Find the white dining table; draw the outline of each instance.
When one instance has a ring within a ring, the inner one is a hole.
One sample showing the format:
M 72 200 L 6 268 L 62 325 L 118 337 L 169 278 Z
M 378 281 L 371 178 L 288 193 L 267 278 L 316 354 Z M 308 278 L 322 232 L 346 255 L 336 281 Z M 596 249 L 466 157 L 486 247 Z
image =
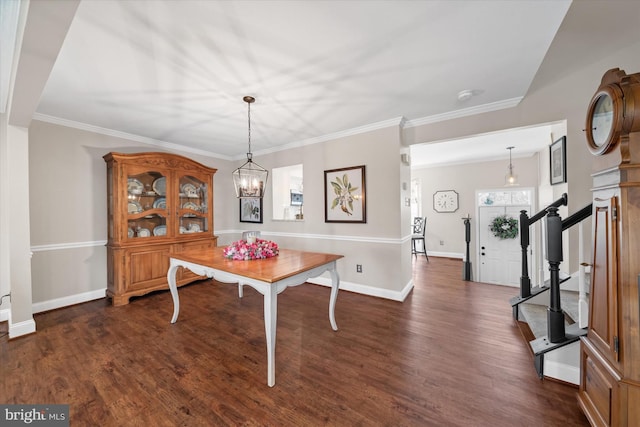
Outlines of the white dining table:
M 278 255 L 270 258 L 254 260 L 232 260 L 225 257 L 221 247 L 210 249 L 194 250 L 171 254 L 167 277 L 174 307 L 171 323 L 175 323 L 178 318 L 180 306 L 176 277 L 179 266 L 188 269 L 196 274 L 227 283 L 237 283 L 239 287 L 239 297 L 243 297 L 243 286 L 249 285 L 263 295 L 264 303 L 264 317 L 267 352 L 267 384 L 272 388 L 275 384 L 275 353 L 277 314 L 277 296 L 287 288 L 305 283 L 309 279 L 319 276 L 328 271 L 331 277 L 331 290 L 329 304 L 329 320 L 333 331 L 338 330 L 335 318 L 335 307 L 339 286 L 339 276 L 336 269 L 336 263 L 343 255 L 280 249 Z

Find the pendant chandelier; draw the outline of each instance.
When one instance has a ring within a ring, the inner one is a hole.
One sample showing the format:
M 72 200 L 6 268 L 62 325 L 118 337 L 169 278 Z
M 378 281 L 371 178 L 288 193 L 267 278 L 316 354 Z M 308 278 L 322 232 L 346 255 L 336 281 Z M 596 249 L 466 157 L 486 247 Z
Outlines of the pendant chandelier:
M 252 161 L 251 144 L 251 122 L 250 109 L 251 103 L 255 102 L 255 98 L 250 96 L 246 96 L 242 99 L 248 104 L 248 145 L 247 162 L 233 172 L 232 175 L 237 198 L 252 198 L 256 197 L 263 198 L 268 176 L 268 171 Z
M 518 181 L 517 183 L 518 177 L 513 172 L 513 167 L 512 162 L 511 151 L 514 147 L 512 146 L 507 148 L 509 151 L 509 161 L 508 172 L 505 177 L 505 186 L 518 186 Z

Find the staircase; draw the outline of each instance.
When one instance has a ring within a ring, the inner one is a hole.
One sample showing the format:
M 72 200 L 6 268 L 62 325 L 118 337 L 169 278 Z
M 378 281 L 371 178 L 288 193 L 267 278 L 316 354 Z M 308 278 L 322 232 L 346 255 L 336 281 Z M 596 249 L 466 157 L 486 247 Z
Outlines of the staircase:
M 580 384 L 580 337 L 586 335 L 588 319 L 587 263 L 581 262 L 579 270 L 574 277 L 564 275 L 559 268 L 563 260 L 562 233 L 577 224 L 579 236 L 579 259 L 585 259 L 583 252 L 583 221 L 592 215 L 592 204 L 586 206 L 563 220 L 558 213 L 558 207 L 567 205 L 568 197 L 565 192 L 560 198 L 530 218 L 524 209 L 520 214 L 520 239 L 522 251 L 522 274 L 520 280 L 520 294 L 510 300 L 514 319 L 533 354 L 535 368 L 540 378 L 548 377 L 575 384 Z M 529 227 L 541 218 L 545 218 L 546 238 L 545 257 L 549 267 L 549 280 L 537 287 L 532 287 L 527 260 L 530 237 Z M 568 285 L 572 287 L 572 291 L 567 290 Z M 565 282 L 564 289 L 559 288 Z
M 577 323 L 579 316 L 579 292 L 570 290 L 561 290 L 560 295 L 565 321 L 566 340 L 561 343 L 552 343 L 548 340 L 547 311 L 549 303 L 548 291 L 518 305 L 518 319 L 517 324 L 528 343 L 533 356 L 536 371 L 540 378 L 547 377 L 574 384 L 579 384 L 580 379 L 579 354 L 579 337 L 586 334 L 586 329 L 581 329 Z

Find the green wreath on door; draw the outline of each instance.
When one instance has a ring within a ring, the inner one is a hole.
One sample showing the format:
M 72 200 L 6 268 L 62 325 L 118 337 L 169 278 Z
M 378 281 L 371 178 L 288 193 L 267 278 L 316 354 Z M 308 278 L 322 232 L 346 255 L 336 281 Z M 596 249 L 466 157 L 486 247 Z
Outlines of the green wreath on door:
M 505 239 L 513 239 L 517 237 L 518 233 L 518 220 L 514 218 L 504 215 L 494 218 L 490 224 L 489 227 L 494 236 L 504 240 Z

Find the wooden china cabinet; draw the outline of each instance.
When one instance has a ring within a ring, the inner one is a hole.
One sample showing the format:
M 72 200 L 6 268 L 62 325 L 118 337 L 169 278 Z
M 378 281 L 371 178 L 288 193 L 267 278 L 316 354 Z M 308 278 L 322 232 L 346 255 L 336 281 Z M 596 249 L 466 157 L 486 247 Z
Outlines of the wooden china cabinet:
M 586 131 L 588 147 L 594 156 L 592 229 L 593 233 L 593 249 L 588 331 L 586 336 L 581 338 L 581 377 L 578 398 L 579 405 L 593 426 L 640 426 L 640 162 L 640 73 L 629 75 L 618 69 L 612 69 L 605 74 L 588 108 Z
M 217 246 L 217 237 L 213 235 L 213 177 L 216 170 L 179 155 L 153 152 L 126 154 L 112 152 L 103 157 L 107 164 L 108 231 L 107 254 L 107 296 L 111 298 L 114 306 L 128 304 L 130 297 L 143 295 L 152 291 L 169 288 L 166 277 L 170 254 L 192 249 L 208 249 Z M 184 269 L 178 272 L 177 283 L 183 285 L 202 278 Z

